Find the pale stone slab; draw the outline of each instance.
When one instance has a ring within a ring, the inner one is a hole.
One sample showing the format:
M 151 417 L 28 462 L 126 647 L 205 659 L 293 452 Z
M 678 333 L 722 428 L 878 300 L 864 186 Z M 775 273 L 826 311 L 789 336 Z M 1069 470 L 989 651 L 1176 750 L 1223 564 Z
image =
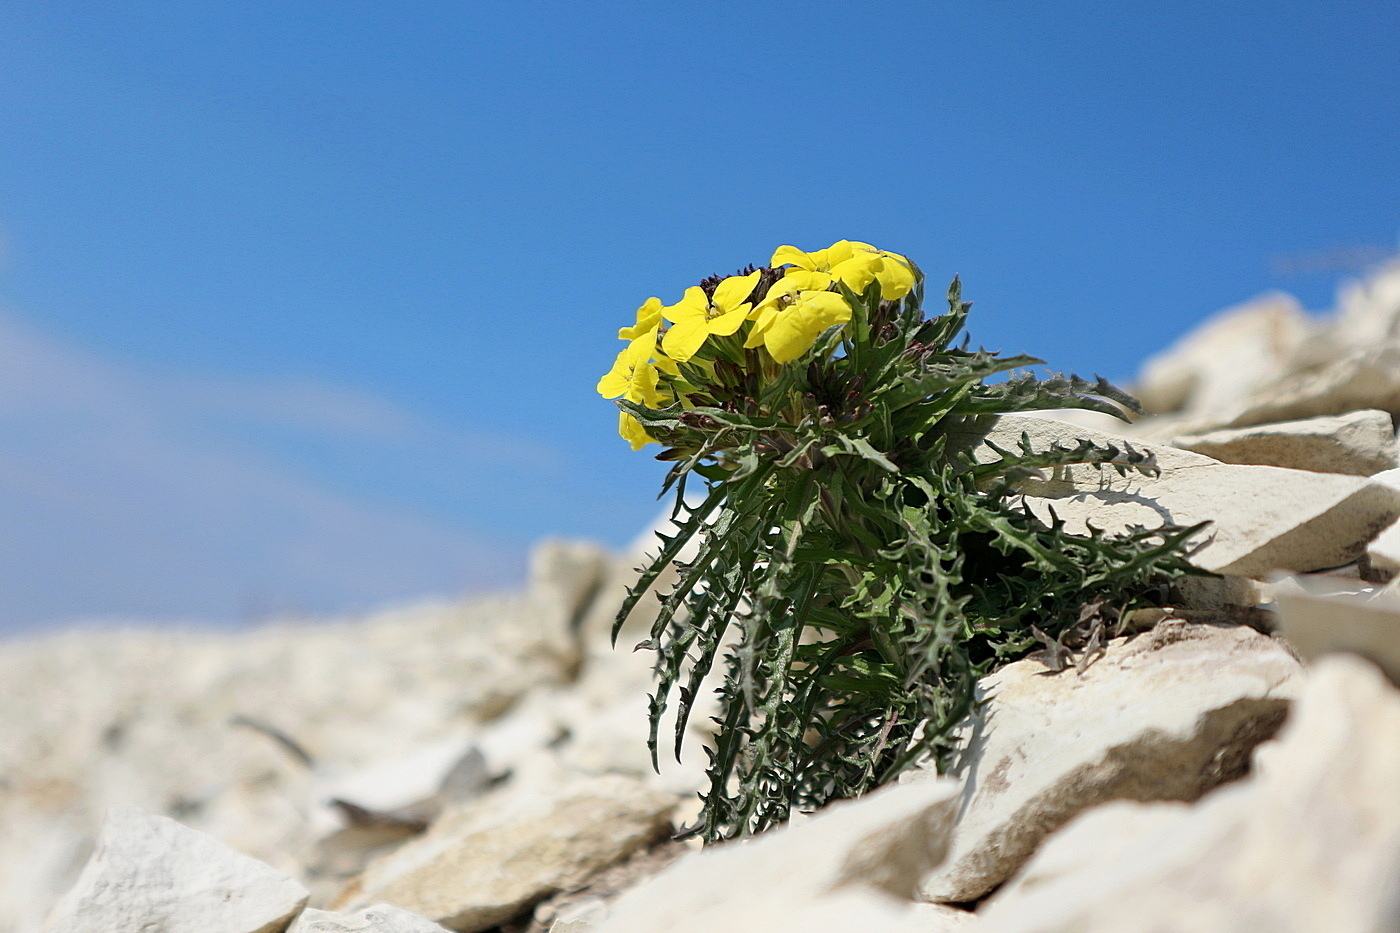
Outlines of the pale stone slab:
M 1400 695 L 1370 663 L 1344 654 L 1318 661 L 1277 740 L 1259 747 L 1252 777 L 1214 792 L 1195 806 L 1118 804 L 1091 812 L 1050 838 L 1016 881 L 991 900 L 980 913 L 987 933 L 1224 933 L 1228 931 L 1367 933 L 1400 929 L 1400 721 Z
M 1342 413 L 1362 409 L 1380 409 L 1395 415 L 1400 414 L 1400 342 L 1393 338 L 1380 346 L 1357 350 L 1318 369 L 1293 374 L 1258 394 L 1223 423 L 1221 427 L 1236 427 Z
M 1241 776 L 1253 746 L 1276 730 L 1301 679 L 1301 667 L 1282 645 L 1252 629 L 1169 621 L 1133 639 L 1117 639 L 1081 673 L 1071 668 L 1055 674 L 1034 658 L 1016 662 L 980 681 L 977 693 L 987 704 L 967 726 L 968 746 L 951 774 L 965 781 L 952 850 L 946 862 L 920 885 L 920 899 L 957 903 L 978 900 L 1017 871 L 1045 837 L 1083 810 L 1113 799 L 1192 800 L 1218 784 Z
M 1330 580 L 1302 577 L 1291 577 L 1277 582 L 1273 588 L 1281 634 L 1296 647 L 1302 657 L 1311 661 L 1332 653 L 1349 652 L 1361 655 L 1373 661 L 1396 682 L 1400 684 L 1400 596 L 1386 588 L 1367 593 L 1336 592 Z
M 59 631 L 4 643 L 0 657 L 0 931 L 35 933 L 60 897 L 73 886 L 110 806 L 134 804 L 156 814 L 176 805 L 180 822 L 277 868 L 321 886 L 304 858 L 324 835 L 338 828 L 324 808 L 311 806 L 319 780 L 401 757 L 499 714 L 527 694 L 571 679 L 558 662 L 521 647 L 546 636 L 523 635 L 540 616 L 526 612 L 522 593 L 446 602 L 426 602 L 338 620 L 260 625 L 235 631 L 199 631 L 170 628 Z
M 958 783 L 937 779 L 884 788 L 857 800 L 836 803 L 811 816 L 752 839 L 711 847 L 684 857 L 620 899 L 599 929 L 604 933 L 712 933 L 717 930 L 763 930 L 769 933 L 870 930 L 892 931 L 954 929 L 961 916 L 942 918 L 915 911 L 908 900 L 920 877 L 943 858 L 957 801 Z
M 981 463 L 998 457 L 983 441 L 991 441 L 1003 449 L 1014 450 L 1024 433 L 1036 451 L 1058 444 L 1072 446 L 1080 438 L 1154 454 L 1161 475 L 1153 477 L 1085 466 L 1059 468 L 1046 480 L 1026 480 L 1022 486 L 1028 508 L 1047 521 L 1053 511 L 1073 533 L 1085 533 L 1089 527 L 1118 532 L 1134 526 L 1154 528 L 1169 520 L 1185 527 L 1210 520 L 1205 546 L 1191 556 L 1194 564 L 1216 573 L 1257 578 L 1278 570 L 1302 572 L 1340 566 L 1359 557 L 1369 540 L 1400 516 L 1400 488 L 1360 477 L 1292 470 L 1278 467 L 1224 464 L 1199 454 L 1066 425 L 1055 420 L 1031 416 L 1010 415 L 971 424 L 956 436 Z
M 1388 411 L 1360 410 L 1337 416 L 1327 416 L 1180 436 L 1172 441 L 1175 446 L 1211 457 L 1225 463 L 1275 466 L 1317 472 L 1367 476 L 1399 467 L 1394 427 Z
M 342 913 L 313 909 L 303 910 L 286 933 L 448 933 L 443 927 L 415 914 L 387 904 L 377 904 L 352 913 Z
M 1400 523 L 1393 523 L 1378 535 L 1366 548 L 1367 559 L 1372 569 L 1388 578 L 1392 578 L 1400 574 Z
M 1386 577 L 1394 577 L 1400 574 L 1400 521 L 1387 526 L 1368 546 L 1366 552 L 1371 568 Z M 1400 490 L 1400 468 L 1379 473 L 1372 477 L 1372 482 Z
M 291 878 L 258 861 L 234 851 L 217 840 L 172 821 L 126 805 L 110 810 L 95 850 L 77 882 L 55 908 L 44 928 L 51 933 L 107 933 L 154 930 L 164 933 L 280 933 L 307 902 L 307 891 Z
M 1290 296 L 1275 292 L 1221 311 L 1166 350 L 1148 359 L 1133 390 L 1148 411 L 1163 413 L 1185 411 L 1195 414 L 1223 410 L 1237 405 L 1262 386 L 1274 379 L 1309 332 L 1309 322 L 1299 303 Z
M 549 792 L 494 795 L 447 808 L 425 836 L 372 863 L 342 900 L 348 908 L 382 902 L 391 903 L 461 933 L 487 929 L 509 919 L 544 897 L 579 884 L 592 874 L 620 860 L 666 833 L 676 798 L 627 777 L 610 776 L 570 782 Z

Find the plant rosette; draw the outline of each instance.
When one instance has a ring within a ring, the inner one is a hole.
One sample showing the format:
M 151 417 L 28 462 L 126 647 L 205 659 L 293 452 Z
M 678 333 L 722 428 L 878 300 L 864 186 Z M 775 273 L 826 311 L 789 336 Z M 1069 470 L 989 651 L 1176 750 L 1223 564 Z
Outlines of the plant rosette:
M 673 529 L 629 592 L 613 628 L 613 640 L 642 595 L 674 564 L 678 574 L 641 646 L 656 653 L 656 690 L 651 699 L 649 745 L 656 764 L 663 716 L 674 699 L 676 756 L 696 697 L 712 684 L 720 699 L 700 820 L 686 831 L 712 841 L 764 830 L 791 815 L 878 787 L 921 758 L 948 764 L 978 677 L 1043 645 L 1056 658 L 1066 645 L 1090 645 L 1134 607 L 1157 604 L 1173 579 L 1192 571 L 1181 554 L 1197 528 L 1136 529 L 1122 535 L 1074 535 L 1029 513 L 1016 491 L 1018 481 L 1060 465 L 1081 464 L 1154 474 L 1156 464 L 1143 452 L 1082 442 L 1034 451 L 1028 439 L 980 464 L 955 440 L 1000 413 L 1074 408 L 1126 417 L 1138 403 L 1104 380 L 1030 373 L 1042 360 L 972 349 L 962 335 L 970 308 L 954 278 L 944 314 L 925 316 L 922 273 L 907 257 L 844 239 L 815 253 L 782 245 L 766 266 L 701 281 L 670 306 L 650 297 L 617 336 L 627 342 L 597 389 L 620 406 L 619 434 L 636 449 L 656 443 L 670 464 L 661 495 L 674 494 Z M 704 497 L 685 496 L 693 476 L 705 485 Z

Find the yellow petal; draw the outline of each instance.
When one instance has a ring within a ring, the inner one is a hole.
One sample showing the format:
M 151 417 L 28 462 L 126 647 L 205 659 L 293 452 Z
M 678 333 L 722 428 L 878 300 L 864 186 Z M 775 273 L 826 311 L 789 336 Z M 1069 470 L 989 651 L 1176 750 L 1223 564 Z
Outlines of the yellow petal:
M 825 272 L 795 269 L 789 271 L 786 275 L 771 286 L 765 299 L 765 303 L 785 295 L 790 295 L 800 291 L 818 291 L 827 289 L 833 280 L 831 275 Z
M 625 394 L 631 382 L 633 371 L 638 365 L 643 365 L 655 350 L 656 331 L 652 330 L 630 341 L 627 347 L 619 352 L 611 369 L 600 380 L 597 386 L 598 392 L 605 398 L 615 398 Z
M 702 289 L 698 285 L 687 288 L 682 299 L 674 305 L 664 307 L 661 312 L 667 320 L 677 323 L 686 319 L 698 317 L 702 319 L 706 316 L 709 306 L 709 302 Z
M 626 370 L 619 372 L 616 366 L 600 379 L 596 387 L 599 394 L 606 399 L 620 398 L 628 390 L 630 383 Z
M 851 309 L 840 295 L 832 292 L 805 293 L 792 305 L 776 315 L 764 335 L 764 345 L 776 362 L 785 363 L 798 358 L 809 349 L 820 334 L 833 325 L 849 322 L 851 318 Z
M 879 252 L 875 247 L 868 243 L 843 239 L 833 244 L 827 251 L 833 264 L 845 261 L 862 252 L 874 253 Z
M 708 329 L 711 334 L 722 336 L 731 335 L 737 331 L 746 319 L 750 308 L 749 304 L 742 304 L 708 322 Z
M 885 252 L 880 254 L 880 261 L 875 269 L 875 275 L 881 284 L 882 299 L 894 300 L 902 297 L 910 292 L 916 283 L 915 273 L 905 257 L 891 253 Z
M 748 316 L 755 322 L 744 344 L 745 349 L 755 348 L 764 345 L 764 335 L 778 312 L 776 305 L 760 306 Z
M 648 331 L 656 329 L 660 324 L 662 306 L 659 298 L 650 296 L 637 310 L 635 326 L 621 328 L 618 333 L 619 339 L 632 340 Z
M 639 422 L 632 416 L 624 412 L 619 415 L 619 435 L 630 443 L 632 450 L 639 450 L 648 443 L 659 443 L 649 435 Z
M 814 269 L 815 265 L 809 254 L 790 245 L 779 246 L 772 255 L 769 265 L 773 268 L 788 264 L 807 269 Z
M 636 402 L 652 408 L 660 407 L 661 397 L 657 389 L 659 379 L 657 369 L 648 363 L 642 363 L 635 367 L 626 397 L 630 401 Z
M 845 284 L 858 294 L 863 293 L 865 289 L 876 277 L 876 269 L 880 262 L 879 256 L 873 253 L 863 252 L 849 258 L 833 267 L 831 271 L 833 277 Z
M 676 322 L 667 332 L 663 339 L 663 351 L 672 359 L 679 362 L 685 362 L 692 358 L 703 344 L 708 334 L 707 322 L 703 316 L 697 317 L 688 317 Z
M 760 272 L 756 271 L 748 275 L 742 276 L 732 276 L 725 279 L 716 287 L 712 300 L 713 306 L 723 311 L 729 311 L 746 300 L 753 290 L 761 276 Z

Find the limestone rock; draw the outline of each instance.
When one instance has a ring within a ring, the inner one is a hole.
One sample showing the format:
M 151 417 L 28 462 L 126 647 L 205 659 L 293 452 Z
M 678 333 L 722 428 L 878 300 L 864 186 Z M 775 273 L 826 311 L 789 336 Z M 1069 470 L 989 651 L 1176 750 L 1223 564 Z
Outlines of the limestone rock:
M 572 782 L 549 794 L 504 792 L 506 796 L 492 795 L 446 809 L 426 834 L 372 864 L 343 899 L 350 907 L 386 901 L 457 931 L 482 931 L 512 917 L 545 896 L 576 884 L 665 834 L 676 799 L 628 778 L 610 776 Z
M 1375 270 L 1364 279 L 1348 282 L 1338 289 L 1336 314 L 1331 329 L 1335 343 L 1354 348 L 1371 347 L 1389 340 L 1400 339 L 1400 262 L 1393 257 L 1386 265 Z
M 725 844 L 689 854 L 618 900 L 600 933 L 712 933 L 716 930 L 812 931 L 895 930 L 939 930 L 907 902 L 920 877 L 944 857 L 959 786 L 953 781 L 938 779 L 888 787 L 860 799 L 833 804 L 818 813 L 752 839 Z
M 352 913 L 339 913 L 307 908 L 293 923 L 286 933 L 448 933 L 444 928 L 419 916 L 387 904 L 377 904 Z
M 965 780 L 953 848 L 946 863 L 920 885 L 922 899 L 962 903 L 980 898 L 1014 873 L 1046 836 L 1083 810 L 1111 799 L 1193 800 L 1216 785 L 1242 775 L 1252 748 L 1276 730 L 1300 681 L 1300 664 L 1277 642 L 1251 629 L 1168 621 L 1133 639 L 1117 639 L 1081 673 L 1072 668 L 1054 675 L 1037 659 L 1020 660 L 980 681 L 977 693 L 989 703 L 968 725 L 968 745 L 952 773 Z
M 1122 804 L 1085 815 L 1048 840 L 1015 883 L 987 903 L 982 915 L 988 933 L 1156 933 L 1220 933 L 1258 930 L 1273 933 L 1373 933 L 1400 928 L 1400 736 L 1400 695 L 1372 665 L 1358 658 L 1340 655 L 1318 661 L 1277 740 L 1259 747 L 1252 777 L 1216 791 L 1192 808 Z
M 607 583 L 613 560 L 606 550 L 588 542 L 547 540 L 536 546 L 531 555 L 525 598 L 526 625 L 522 628 L 527 650 L 555 660 L 572 672 L 580 664 L 582 647 L 581 631 L 594 602 Z
M 979 928 L 981 922 L 975 913 L 941 904 L 915 903 L 914 914 L 924 925 L 920 928 L 926 933 L 950 933 L 961 930 L 970 932 Z
M 109 933 L 116 931 L 158 930 L 167 933 L 280 933 L 305 904 L 308 892 L 292 879 L 264 864 L 236 852 L 212 838 L 166 818 L 150 815 L 135 807 L 119 807 L 109 813 L 92 856 L 73 889 L 58 904 L 44 928 L 55 933 Z
M 1133 526 L 1156 527 L 1168 520 L 1186 526 L 1209 520 L 1208 543 L 1191 557 L 1199 567 L 1223 574 L 1258 578 L 1278 569 L 1302 572 L 1339 566 L 1358 558 L 1370 539 L 1400 516 L 1400 488 L 1352 476 L 1313 473 L 1276 467 L 1225 464 L 1195 453 L 1070 426 L 1054 420 L 1030 416 L 1010 415 L 972 423 L 956 437 L 981 462 L 998 456 L 982 443 L 984 439 L 1013 451 L 1024 433 L 1037 451 L 1057 442 L 1071 445 L 1082 438 L 1154 454 L 1161 473 L 1155 478 L 1132 473 L 1126 476 L 1088 466 L 1062 467 L 1046 480 L 1026 480 L 1022 486 L 1028 507 L 1048 522 L 1052 510 L 1072 532 L 1084 533 L 1088 526 L 1119 532 Z
M 1383 575 L 1387 579 L 1400 575 L 1400 522 L 1392 524 L 1384 530 L 1367 546 L 1366 553 L 1368 562 L 1373 571 Z
M 1258 394 L 1223 423 L 1222 427 L 1237 427 L 1329 415 L 1337 415 L 1360 409 L 1379 409 L 1400 417 L 1400 341 L 1391 341 L 1379 346 L 1357 350 L 1316 370 L 1305 370 L 1290 376 Z
M 1147 360 L 1134 391 L 1147 410 L 1160 413 L 1187 411 L 1195 413 L 1214 411 L 1234 406 L 1274 378 L 1308 332 L 1308 319 L 1295 299 L 1276 292 L 1221 312 L 1165 351 Z
M 1384 579 L 1393 578 L 1400 574 L 1400 520 L 1386 528 L 1370 542 L 1366 550 L 1367 560 L 1372 570 Z M 1400 490 L 1400 468 L 1375 474 L 1371 482 Z
M 1273 589 L 1278 612 L 1280 633 L 1296 648 L 1303 658 L 1311 661 L 1336 652 L 1351 652 L 1368 658 L 1388 674 L 1394 682 L 1400 683 L 1400 597 L 1388 590 L 1379 590 L 1369 593 L 1336 592 L 1327 579 L 1293 577 L 1276 584 Z
M 995 893 L 993 902 L 1004 902 L 1027 896 L 1067 878 L 1091 876 L 1099 866 L 1116 864 L 1120 859 L 1132 856 L 1143 838 L 1186 817 L 1190 811 L 1190 805 L 1182 802 L 1142 802 L 1119 800 L 1106 803 L 1083 812 L 1062 829 L 1049 836 L 1028 863 Z
M 1175 446 L 1227 463 L 1277 466 L 1309 471 L 1367 476 L 1398 466 L 1394 427 L 1389 413 L 1378 410 L 1361 410 L 1334 417 L 1321 417 L 1181 436 L 1172 441 Z
M 426 744 L 421 748 L 377 762 L 370 766 L 327 778 L 317 783 L 314 793 L 318 801 L 341 801 L 377 815 L 405 814 L 427 820 L 435 815 L 442 801 L 449 799 L 465 799 L 483 792 L 490 783 L 489 769 L 483 754 L 466 735 L 456 734 Z

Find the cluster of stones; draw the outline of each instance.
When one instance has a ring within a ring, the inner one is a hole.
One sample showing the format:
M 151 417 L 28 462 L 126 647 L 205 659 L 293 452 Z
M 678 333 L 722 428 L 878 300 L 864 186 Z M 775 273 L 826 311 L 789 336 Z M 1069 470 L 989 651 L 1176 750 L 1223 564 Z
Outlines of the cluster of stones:
M 965 440 L 977 457 L 1026 437 L 1039 446 L 1089 437 L 1152 452 L 1162 470 L 1156 478 L 1068 468 L 1026 483 L 1026 507 L 1085 528 L 1213 521 L 1192 560 L 1219 575 L 1185 589 L 1180 606 L 1134 618 L 1131 629 L 1070 666 L 1023 659 L 984 679 L 956 766 L 948 773 L 914 772 L 872 795 L 833 806 L 752 840 L 701 849 L 669 838 L 697 809 L 707 714 L 698 713 L 683 761 L 654 774 L 642 740 L 650 658 L 608 643 L 607 628 L 636 559 L 580 544 L 542 544 L 523 593 L 455 605 L 426 606 L 334 625 L 273 627 L 241 634 L 71 633 L 5 645 L 0 663 L 0 927 L 24 933 L 147 930 L 200 933 L 657 932 L 730 930 L 1039 933 L 1058 931 L 1380 931 L 1400 928 L 1400 469 L 1392 420 L 1400 413 L 1400 267 L 1348 290 L 1331 318 L 1312 319 L 1278 296 L 1225 312 L 1148 365 L 1136 390 L 1154 414 L 1125 429 L 1086 419 L 1005 417 Z

